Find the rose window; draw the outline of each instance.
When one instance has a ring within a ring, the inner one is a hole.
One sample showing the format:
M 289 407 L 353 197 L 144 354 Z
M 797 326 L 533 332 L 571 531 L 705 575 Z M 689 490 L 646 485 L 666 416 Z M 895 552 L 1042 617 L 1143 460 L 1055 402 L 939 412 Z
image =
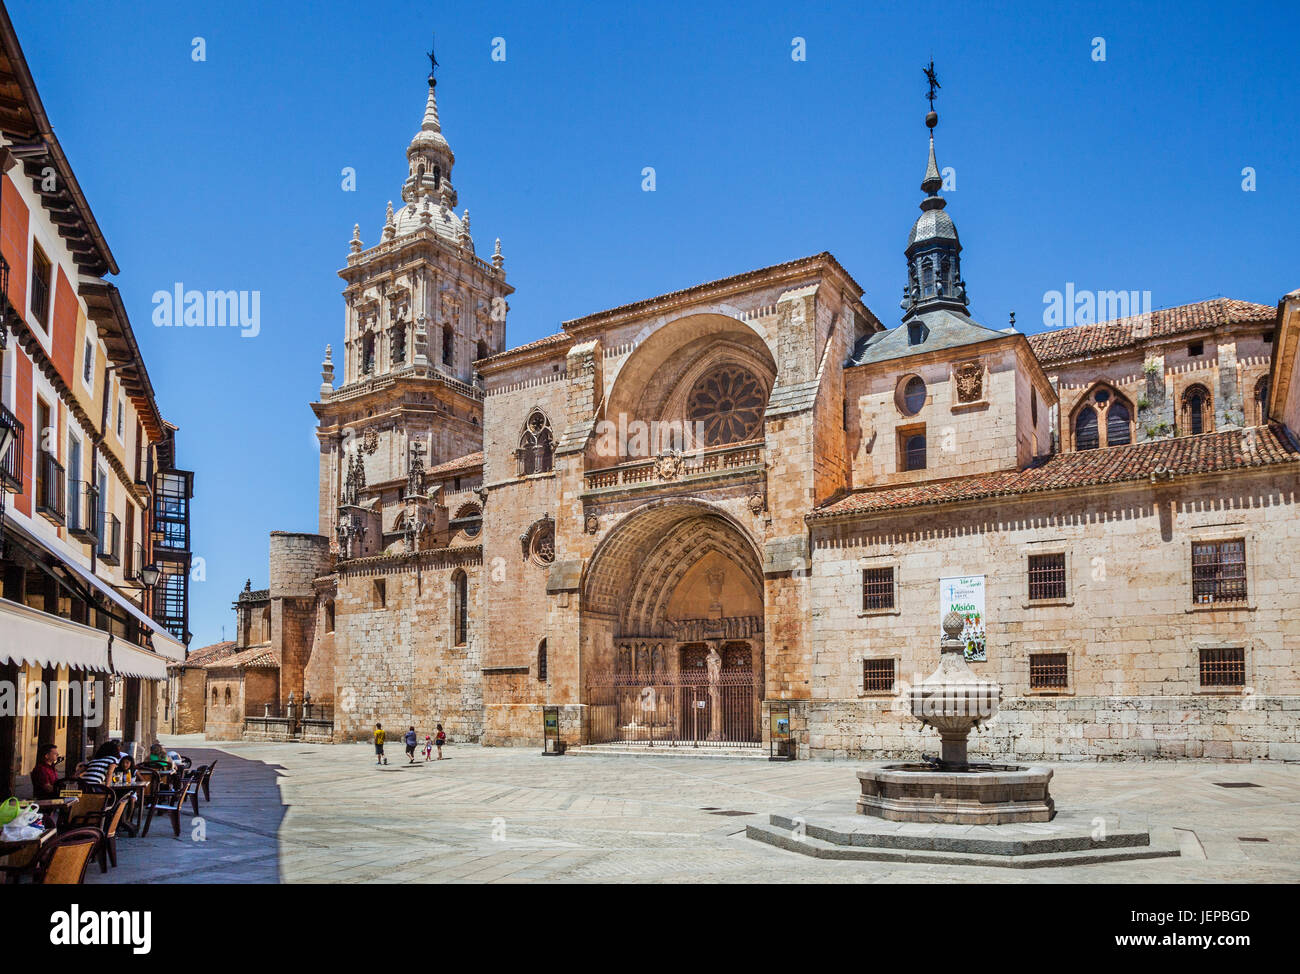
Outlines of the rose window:
M 723 366 L 702 377 L 692 389 L 687 402 L 687 418 L 692 424 L 701 424 L 705 445 L 713 446 L 755 439 L 760 435 L 766 399 L 765 389 L 758 379 L 746 369 L 735 366 Z
M 540 565 L 549 565 L 555 561 L 555 547 L 554 528 L 552 523 L 548 521 L 541 525 L 533 532 L 530 544 L 530 555 L 535 562 Z

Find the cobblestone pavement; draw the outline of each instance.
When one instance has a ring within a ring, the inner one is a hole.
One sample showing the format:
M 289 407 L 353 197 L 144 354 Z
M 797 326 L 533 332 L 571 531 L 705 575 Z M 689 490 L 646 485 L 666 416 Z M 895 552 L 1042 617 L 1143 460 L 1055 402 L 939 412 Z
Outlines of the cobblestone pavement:
M 1014 882 L 1019 883 L 1144 882 L 1300 882 L 1300 764 L 1124 763 L 1054 765 L 1052 792 L 1058 806 L 1140 817 L 1180 830 L 1181 858 L 1028 870 L 816 860 L 745 839 L 745 823 L 856 792 L 855 763 L 810 762 L 784 764 L 716 759 L 665 759 L 641 757 L 543 757 L 532 750 L 449 746 L 446 761 L 408 765 L 400 744 L 388 746 L 390 765 L 376 767 L 370 746 L 207 742 L 192 737 L 169 740 L 198 764 L 219 758 L 210 804 L 201 803 L 202 823 L 183 815 L 180 839 L 166 821 L 156 821 L 147 838 L 119 840 L 119 867 L 103 876 L 93 866 L 87 882 Z M 1222 788 L 1215 782 L 1250 782 L 1260 787 Z

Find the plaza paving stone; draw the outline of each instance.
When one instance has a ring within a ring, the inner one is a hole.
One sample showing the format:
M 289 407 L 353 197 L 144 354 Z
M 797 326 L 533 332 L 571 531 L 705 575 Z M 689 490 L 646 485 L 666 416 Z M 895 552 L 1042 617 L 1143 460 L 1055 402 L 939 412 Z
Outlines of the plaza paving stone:
M 745 839 L 745 824 L 826 801 L 854 797 L 858 765 L 850 762 L 769 763 L 712 759 L 544 757 L 534 750 L 448 746 L 446 761 L 408 765 L 400 745 L 389 747 L 389 766 L 376 767 L 370 746 L 205 741 L 190 737 L 164 740 L 201 764 L 219 758 L 210 803 L 200 803 L 202 824 L 184 814 L 180 839 L 165 820 L 156 820 L 148 837 L 119 840 L 119 867 L 102 876 L 93 865 L 87 883 L 633 882 L 643 883 L 776 882 L 1065 882 L 1300 882 L 1300 764 L 1187 762 L 1053 764 L 1052 792 L 1059 808 L 1083 808 L 1175 830 L 1184 854 L 1178 858 L 1013 871 L 999 868 L 816 860 Z M 1256 782 L 1257 788 L 1220 788 L 1224 782 Z

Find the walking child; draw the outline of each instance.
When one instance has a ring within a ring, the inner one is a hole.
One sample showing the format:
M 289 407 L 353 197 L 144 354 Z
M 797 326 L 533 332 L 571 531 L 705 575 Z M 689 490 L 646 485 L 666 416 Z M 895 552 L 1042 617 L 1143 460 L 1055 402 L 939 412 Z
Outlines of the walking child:
M 374 739 L 376 757 L 377 765 L 387 764 L 386 758 L 384 753 L 385 733 L 382 728 L 382 724 L 377 722 L 375 726 Z
M 440 722 L 436 728 L 437 731 L 435 741 L 438 754 L 437 760 L 443 760 L 442 749 L 446 741 L 446 735 Z

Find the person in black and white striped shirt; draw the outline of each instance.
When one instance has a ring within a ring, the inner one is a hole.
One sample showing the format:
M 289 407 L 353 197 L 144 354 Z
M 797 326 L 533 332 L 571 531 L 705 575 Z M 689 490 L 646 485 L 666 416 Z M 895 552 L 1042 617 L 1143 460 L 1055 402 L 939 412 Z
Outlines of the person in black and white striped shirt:
M 88 763 L 78 776 L 86 781 L 99 784 L 105 784 L 110 776 L 115 770 L 120 758 L 121 748 L 121 742 L 114 740 L 106 742 L 97 750 L 94 758 Z

